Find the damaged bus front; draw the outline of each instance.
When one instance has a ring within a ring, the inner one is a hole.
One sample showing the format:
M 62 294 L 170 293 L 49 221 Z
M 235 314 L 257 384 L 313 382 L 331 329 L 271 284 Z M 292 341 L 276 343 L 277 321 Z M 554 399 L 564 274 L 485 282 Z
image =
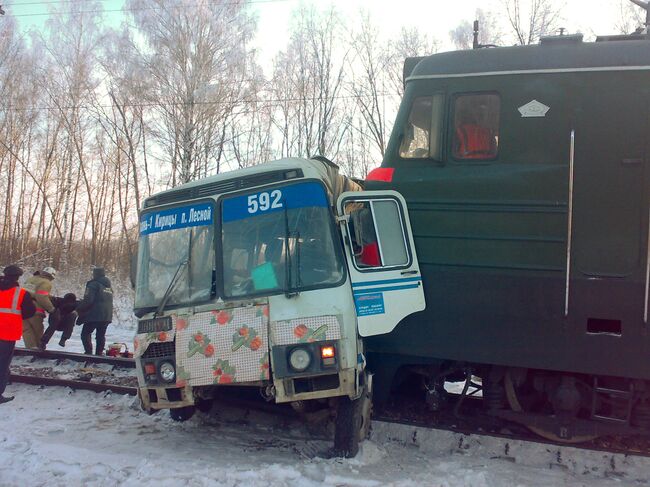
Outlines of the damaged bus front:
M 197 407 L 207 405 L 224 386 L 257 386 L 269 400 L 299 404 L 314 400 L 336 408 L 335 448 L 340 454 L 354 455 L 368 428 L 372 379 L 365 369 L 362 336 L 390 331 L 405 315 L 424 308 L 420 277 L 403 200 L 393 191 L 363 193 L 355 182 L 338 174 L 338 168 L 325 159 L 284 159 L 186 184 L 148 198 L 141 213 L 135 311 L 140 318 L 135 343 L 140 399 L 145 410 L 170 409 L 173 419 L 187 420 Z M 395 291 L 384 283 L 396 278 L 403 289 Z M 407 304 L 408 312 L 396 310 L 398 300 Z

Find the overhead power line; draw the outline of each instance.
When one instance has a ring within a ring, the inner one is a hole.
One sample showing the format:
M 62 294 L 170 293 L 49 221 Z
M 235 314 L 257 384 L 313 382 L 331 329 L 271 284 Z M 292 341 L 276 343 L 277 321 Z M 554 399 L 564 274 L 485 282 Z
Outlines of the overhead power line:
M 98 105 L 88 104 L 80 105 L 58 106 L 24 107 L 0 107 L 0 112 L 5 111 L 40 111 L 63 110 L 71 110 L 76 109 L 83 110 L 87 110 L 99 108 L 114 108 L 118 106 L 130 108 L 162 107 L 167 106 L 178 106 L 189 105 L 190 103 L 180 102 L 173 103 L 167 102 L 152 102 L 148 103 L 133 103 Z M 249 104 L 265 104 L 291 102 L 318 101 L 321 97 L 308 97 L 306 98 L 286 98 L 264 99 L 256 99 L 242 100 L 233 102 L 223 101 L 196 101 L 191 103 L 192 105 L 231 105 L 233 106 Z M 331 100 L 355 99 L 364 98 L 364 95 L 341 95 L 329 98 Z M 375 95 L 382 98 L 389 97 L 399 98 L 399 94 L 385 92 Z
M 45 12 L 35 13 L 13 14 L 5 15 L 8 17 L 25 17 L 48 16 L 53 16 L 68 15 L 73 16 L 86 14 L 101 13 L 134 12 L 139 11 L 162 10 L 173 10 L 191 8 L 191 5 L 174 5 L 170 6 L 158 6 L 135 8 L 113 9 L 74 10 L 58 12 Z M 235 1 L 219 2 L 219 5 L 229 5 L 240 4 L 244 5 L 255 4 L 276 3 L 281 2 L 294 1 L 292 0 L 248 0 L 241 2 Z M 36 2 L 20 4 L 6 5 L 6 7 L 41 4 L 60 3 L 55 1 L 51 2 Z M 206 2 L 193 4 L 195 6 L 204 5 Z

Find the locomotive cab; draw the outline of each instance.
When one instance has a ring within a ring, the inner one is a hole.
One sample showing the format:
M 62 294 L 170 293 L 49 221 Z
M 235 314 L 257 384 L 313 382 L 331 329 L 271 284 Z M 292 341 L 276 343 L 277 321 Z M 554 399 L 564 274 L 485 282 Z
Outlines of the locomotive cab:
M 482 376 L 486 406 L 497 414 L 532 426 L 555 439 L 577 441 L 603 433 L 650 433 L 648 394 L 650 387 L 650 336 L 648 332 L 649 226 L 648 110 L 650 101 L 650 40 L 645 34 L 585 43 L 580 35 L 543 38 L 539 45 L 462 51 L 405 60 L 405 93 L 382 165 L 368 176 L 367 189 L 395 189 L 404 195 L 408 206 L 428 304 L 426 312 L 409 316 L 388 335 L 373 337 L 366 342 L 370 362 L 379 364 L 376 384 L 390 384 L 405 368 L 425 376 L 431 393 L 454 369 Z M 385 397 L 389 391 L 376 391 L 376 397 Z

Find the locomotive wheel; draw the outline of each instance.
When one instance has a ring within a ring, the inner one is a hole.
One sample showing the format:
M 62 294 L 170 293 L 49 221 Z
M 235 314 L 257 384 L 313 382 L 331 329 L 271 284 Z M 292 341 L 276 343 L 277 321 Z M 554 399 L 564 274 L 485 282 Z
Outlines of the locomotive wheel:
M 591 441 L 598 437 L 598 435 L 581 435 L 575 436 L 569 439 L 560 437 L 553 431 L 549 431 L 540 427 L 526 425 L 527 428 L 539 436 L 548 440 L 561 443 L 572 444 L 582 443 Z M 519 401 L 511 375 L 510 370 L 507 370 L 504 379 L 504 383 L 507 401 L 511 409 L 516 412 L 522 412 L 524 411 Z

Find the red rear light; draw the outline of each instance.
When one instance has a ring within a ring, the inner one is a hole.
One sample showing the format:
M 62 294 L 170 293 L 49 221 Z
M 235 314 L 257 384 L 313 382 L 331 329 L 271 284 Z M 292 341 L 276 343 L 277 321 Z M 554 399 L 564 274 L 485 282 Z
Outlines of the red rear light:
M 392 182 L 394 172 L 394 168 L 386 168 L 380 167 L 372 170 L 366 177 L 366 181 L 373 181 Z
M 155 365 L 152 363 L 146 363 L 144 366 L 145 373 L 148 375 L 155 375 L 156 371 L 155 369 Z

